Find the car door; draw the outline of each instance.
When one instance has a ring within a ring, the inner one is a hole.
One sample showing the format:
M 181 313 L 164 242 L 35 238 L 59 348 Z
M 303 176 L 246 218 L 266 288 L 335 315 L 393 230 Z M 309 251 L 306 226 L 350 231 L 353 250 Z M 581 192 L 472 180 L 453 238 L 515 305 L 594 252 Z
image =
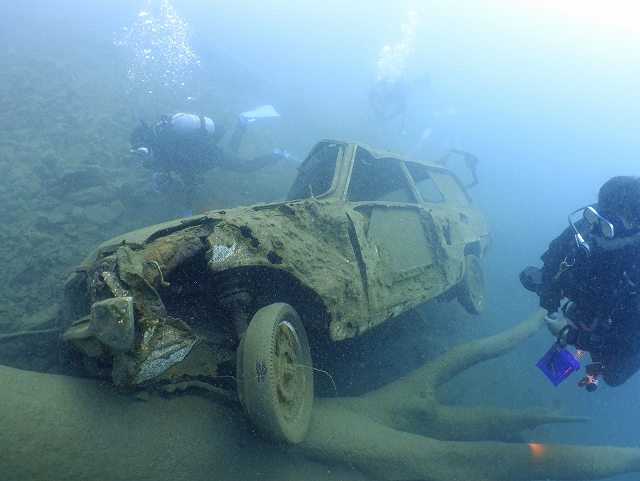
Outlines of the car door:
M 441 292 L 442 277 L 436 266 L 437 247 L 438 241 L 430 215 L 420 205 L 402 162 L 392 157 L 376 158 L 365 149 L 359 146 L 356 151 L 345 199 L 350 209 L 355 241 L 361 252 L 360 257 L 372 314 L 384 312 L 399 313 L 405 304 L 416 304 Z
M 431 216 L 440 248 L 439 265 L 447 289 L 459 282 L 464 273 L 464 250 L 468 237 L 468 219 L 463 206 L 463 199 L 458 197 L 465 195 L 459 186 L 455 192 L 453 185 L 456 181 L 449 173 L 414 162 L 407 162 L 406 167 L 419 195 L 423 206 Z M 466 197 L 464 201 L 468 203 Z
M 473 207 L 466 191 L 458 179 L 450 172 L 443 170 L 434 170 L 431 174 L 435 183 L 446 198 L 446 203 L 450 206 L 456 220 L 459 242 L 466 244 L 477 239 L 479 233 L 475 231 L 472 225 L 474 220 L 477 215 Z

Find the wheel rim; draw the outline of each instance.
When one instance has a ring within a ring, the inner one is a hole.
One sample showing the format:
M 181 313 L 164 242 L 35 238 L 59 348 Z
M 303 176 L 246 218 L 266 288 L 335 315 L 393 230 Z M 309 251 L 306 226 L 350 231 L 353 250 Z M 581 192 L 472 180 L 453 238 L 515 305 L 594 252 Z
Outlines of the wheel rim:
M 275 352 L 277 361 L 274 366 L 275 370 L 277 394 L 280 403 L 284 407 L 288 417 L 294 416 L 299 408 L 302 401 L 300 388 L 304 383 L 304 370 L 300 363 L 300 343 L 294 327 L 289 321 L 284 320 L 279 323 L 277 329 L 275 336 Z

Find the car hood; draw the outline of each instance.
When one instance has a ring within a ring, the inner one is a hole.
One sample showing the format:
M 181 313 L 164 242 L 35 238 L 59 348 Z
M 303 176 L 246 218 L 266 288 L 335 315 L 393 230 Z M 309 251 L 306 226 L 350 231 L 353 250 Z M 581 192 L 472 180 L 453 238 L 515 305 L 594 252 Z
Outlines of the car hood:
M 154 287 L 158 280 L 152 275 L 160 271 L 167 275 L 179 264 L 179 257 L 202 248 L 202 240 L 206 237 L 204 258 L 211 273 L 247 268 L 264 268 L 285 271 L 320 298 L 331 318 L 330 335 L 336 340 L 354 336 L 361 330 L 366 330 L 367 297 L 361 282 L 356 281 L 361 275 L 349 235 L 349 220 L 341 202 L 311 198 L 299 201 L 290 201 L 213 211 L 140 229 L 117 236 L 101 244 L 85 261 L 85 266 L 91 266 L 99 259 L 117 252 L 120 274 L 124 281 L 127 273 L 134 277 L 146 270 L 139 266 L 154 264 L 158 267 L 151 270 L 147 282 Z
M 98 245 L 98 247 L 85 258 L 83 264 L 88 265 L 95 261 L 100 252 L 109 251 L 120 245 L 143 245 L 165 235 L 196 225 L 205 224 L 209 222 L 224 220 L 229 214 L 242 216 L 245 213 L 250 212 L 275 210 L 286 204 L 291 204 L 296 202 L 282 202 L 235 207 L 230 209 L 224 209 L 208 211 L 201 214 L 176 219 L 148 226 L 121 234 L 107 240 Z

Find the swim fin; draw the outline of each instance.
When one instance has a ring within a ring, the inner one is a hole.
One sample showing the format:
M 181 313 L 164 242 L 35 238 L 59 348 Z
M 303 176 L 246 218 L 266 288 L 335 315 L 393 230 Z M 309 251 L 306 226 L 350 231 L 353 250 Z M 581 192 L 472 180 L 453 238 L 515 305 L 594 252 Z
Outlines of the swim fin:
M 280 115 L 275 109 L 272 105 L 263 105 L 249 111 L 243 112 L 240 114 L 239 119 L 242 123 L 251 123 L 259 119 L 268 118 L 280 117 Z

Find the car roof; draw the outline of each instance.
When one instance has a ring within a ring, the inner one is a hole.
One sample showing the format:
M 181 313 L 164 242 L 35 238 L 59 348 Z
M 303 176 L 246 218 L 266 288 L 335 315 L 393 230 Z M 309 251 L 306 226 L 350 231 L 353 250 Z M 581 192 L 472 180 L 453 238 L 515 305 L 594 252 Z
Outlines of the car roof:
M 350 141 L 331 139 L 327 138 L 319 141 L 316 145 L 323 143 L 331 143 L 358 146 L 363 148 L 372 155 L 375 159 L 388 158 L 395 158 L 404 162 L 409 162 L 421 164 L 432 168 L 445 171 L 450 173 L 456 175 L 453 171 L 445 166 L 441 163 L 435 161 L 431 161 L 423 159 L 419 159 L 397 153 L 392 151 L 381 149 L 376 149 L 363 142 L 355 141 Z

